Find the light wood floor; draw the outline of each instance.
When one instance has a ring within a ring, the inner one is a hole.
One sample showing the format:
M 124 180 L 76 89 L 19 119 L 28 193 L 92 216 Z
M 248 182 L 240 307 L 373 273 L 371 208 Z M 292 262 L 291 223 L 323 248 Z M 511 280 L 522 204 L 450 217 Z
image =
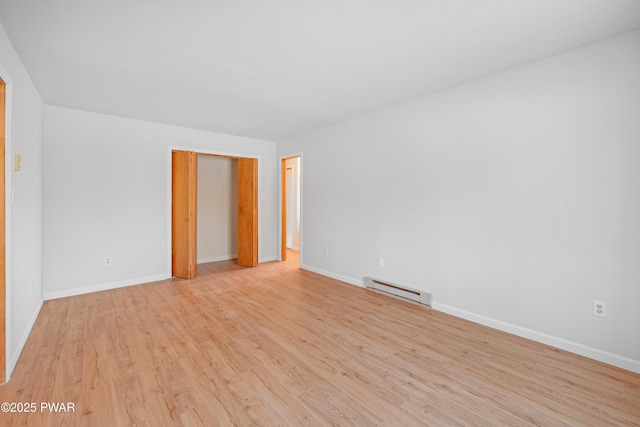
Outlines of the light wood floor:
M 0 387 L 0 402 L 45 402 L 74 402 L 75 413 L 0 414 L 0 425 L 69 426 L 225 426 L 236 425 L 289 426 L 362 425 L 403 426 L 426 425 L 601 426 L 640 425 L 640 375 L 632 373 L 403 302 L 298 269 L 296 262 L 264 264 L 252 269 L 225 262 L 200 265 L 198 277 L 192 281 L 176 279 L 45 302 L 9 384 Z

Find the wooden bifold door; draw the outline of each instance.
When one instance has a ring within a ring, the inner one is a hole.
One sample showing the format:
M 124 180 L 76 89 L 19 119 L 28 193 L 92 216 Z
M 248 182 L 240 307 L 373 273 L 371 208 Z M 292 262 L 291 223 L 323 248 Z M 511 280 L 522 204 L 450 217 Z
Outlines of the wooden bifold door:
M 172 275 L 181 278 L 193 278 L 197 273 L 197 167 L 198 153 L 189 151 L 172 151 Z M 254 267 L 258 265 L 258 160 L 253 158 L 238 158 L 238 265 Z
M 194 278 L 197 271 L 197 181 L 197 156 L 196 152 L 178 151 L 173 151 L 172 156 L 172 276 L 184 278 Z
M 257 188 L 258 180 L 257 159 L 247 158 L 238 158 L 238 265 L 254 267 L 258 265 L 258 197 Z

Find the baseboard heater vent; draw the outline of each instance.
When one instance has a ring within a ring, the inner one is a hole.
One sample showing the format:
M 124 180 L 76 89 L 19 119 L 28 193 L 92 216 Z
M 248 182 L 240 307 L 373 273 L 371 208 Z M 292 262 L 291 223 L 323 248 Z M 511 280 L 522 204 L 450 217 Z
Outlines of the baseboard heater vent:
M 369 277 L 365 277 L 365 286 L 370 289 L 391 295 L 397 297 L 426 305 L 431 306 L 432 302 L 432 294 L 424 291 L 417 290 L 390 282 Z

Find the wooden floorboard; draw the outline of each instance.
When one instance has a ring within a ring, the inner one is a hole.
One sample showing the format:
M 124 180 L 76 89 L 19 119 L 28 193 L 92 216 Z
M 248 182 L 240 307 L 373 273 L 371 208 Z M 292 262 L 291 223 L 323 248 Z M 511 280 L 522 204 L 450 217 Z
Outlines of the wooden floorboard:
M 34 413 L 0 413 L 0 426 L 232 426 L 336 426 L 501 425 L 524 426 L 640 426 L 640 375 L 546 346 L 299 269 L 295 255 L 286 263 L 271 262 L 254 268 L 238 267 L 232 260 L 200 265 L 198 276 L 192 280 L 174 279 L 45 302 L 9 383 L 0 387 L 0 402 L 37 405 Z M 73 403 L 75 412 L 41 411 L 41 402 Z

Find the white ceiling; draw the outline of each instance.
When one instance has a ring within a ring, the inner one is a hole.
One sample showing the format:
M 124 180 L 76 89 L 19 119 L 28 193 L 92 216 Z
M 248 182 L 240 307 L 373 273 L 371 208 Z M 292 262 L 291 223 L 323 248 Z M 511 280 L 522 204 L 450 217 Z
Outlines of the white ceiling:
M 279 140 L 342 121 L 419 96 L 566 51 L 617 34 L 640 28 L 640 0 L 179 0 L 0 0 L 0 20 L 46 104 L 269 140 Z

